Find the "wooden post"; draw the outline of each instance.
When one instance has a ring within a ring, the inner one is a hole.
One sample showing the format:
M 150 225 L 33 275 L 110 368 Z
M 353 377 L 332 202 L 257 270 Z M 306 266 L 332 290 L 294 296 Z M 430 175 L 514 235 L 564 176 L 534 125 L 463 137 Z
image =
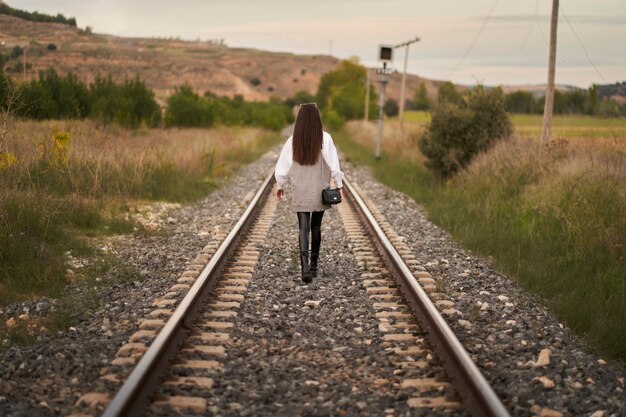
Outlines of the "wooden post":
M 550 45 L 549 59 L 548 82 L 546 91 L 541 141 L 541 147 L 545 146 L 549 141 L 550 139 L 554 101 L 555 77 L 555 63 L 556 57 L 557 35 L 559 0 L 553 0 L 551 24 Z
M 404 66 L 402 75 L 401 84 L 400 96 L 399 111 L 399 117 L 400 129 L 403 130 L 403 118 L 405 103 L 405 87 L 406 81 L 407 65 L 409 49 L 409 44 L 407 44 L 405 48 Z
M 369 68 L 366 68 L 366 86 L 365 99 L 364 118 L 364 122 L 367 122 L 369 118 L 369 112 L 370 90 L 370 72 Z

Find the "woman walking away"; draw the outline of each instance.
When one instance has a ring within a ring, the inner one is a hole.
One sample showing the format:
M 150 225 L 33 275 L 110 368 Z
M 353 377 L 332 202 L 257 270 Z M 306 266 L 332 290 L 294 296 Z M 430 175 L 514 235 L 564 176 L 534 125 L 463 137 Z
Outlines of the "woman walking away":
M 292 199 L 292 208 L 297 214 L 299 229 L 299 242 L 302 280 L 306 283 L 310 283 L 313 277 L 317 277 L 317 266 L 321 241 L 321 224 L 324 212 L 330 205 L 323 204 L 321 194 L 323 189 L 329 187 L 331 178 L 335 183 L 336 187 L 341 190 L 344 175 L 340 169 L 337 152 L 331 136 L 324 131 L 319 111 L 315 103 L 301 104 L 296 120 L 293 134 L 287 141 L 283 148 L 275 169 L 275 176 L 278 186 L 277 197 L 280 201 L 284 196 L 284 189 L 289 179 L 291 183 Z M 310 264 L 309 266 L 309 233 L 311 237 Z

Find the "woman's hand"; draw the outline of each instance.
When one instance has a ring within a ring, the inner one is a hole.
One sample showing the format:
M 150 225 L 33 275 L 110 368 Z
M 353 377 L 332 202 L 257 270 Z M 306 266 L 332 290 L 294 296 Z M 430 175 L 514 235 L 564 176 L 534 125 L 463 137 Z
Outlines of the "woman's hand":
M 342 188 L 338 188 L 338 190 L 341 200 L 343 200 L 343 193 Z
M 276 197 L 278 200 L 282 200 L 284 196 L 284 190 L 280 189 L 278 189 L 276 193 Z

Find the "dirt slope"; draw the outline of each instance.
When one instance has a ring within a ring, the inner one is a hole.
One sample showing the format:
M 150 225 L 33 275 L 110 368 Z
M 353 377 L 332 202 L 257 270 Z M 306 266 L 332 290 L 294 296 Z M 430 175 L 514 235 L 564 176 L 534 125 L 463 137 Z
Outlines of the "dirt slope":
M 230 48 L 215 42 L 197 41 L 157 38 L 130 38 L 88 33 L 83 30 L 56 23 L 36 23 L 0 14 L 0 52 L 8 55 L 14 46 L 18 45 L 27 49 L 27 79 L 36 76 L 40 70 L 52 67 L 61 73 L 71 72 L 87 82 L 92 81 L 97 74 L 111 74 L 117 81 L 138 75 L 156 92 L 158 98 L 162 100 L 168 96 L 176 86 L 186 83 L 202 94 L 208 90 L 219 95 L 233 96 L 239 94 L 248 100 L 267 100 L 273 95 L 283 98 L 291 97 L 298 91 L 303 90 L 314 93 L 323 74 L 336 68 L 340 60 L 331 56 L 321 55 L 316 56 L 269 52 L 251 49 Z M 410 75 L 407 79 L 406 99 L 410 98 L 423 80 L 430 94 L 436 94 L 435 82 Z M 393 74 L 387 87 L 387 97 L 399 98 L 401 74 Z M 5 71 L 17 77 L 22 78 L 22 58 L 5 63 Z M 47 48 L 50 43 L 58 48 L 52 51 Z

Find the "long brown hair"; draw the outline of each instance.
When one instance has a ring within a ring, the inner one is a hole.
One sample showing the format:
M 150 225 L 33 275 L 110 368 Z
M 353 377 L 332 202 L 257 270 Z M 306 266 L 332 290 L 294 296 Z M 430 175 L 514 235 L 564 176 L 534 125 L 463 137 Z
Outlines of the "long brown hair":
M 301 105 L 296 119 L 293 136 L 293 161 L 303 165 L 314 165 L 317 161 L 319 157 L 323 143 L 323 127 L 320 114 L 318 109 L 314 103 Z

